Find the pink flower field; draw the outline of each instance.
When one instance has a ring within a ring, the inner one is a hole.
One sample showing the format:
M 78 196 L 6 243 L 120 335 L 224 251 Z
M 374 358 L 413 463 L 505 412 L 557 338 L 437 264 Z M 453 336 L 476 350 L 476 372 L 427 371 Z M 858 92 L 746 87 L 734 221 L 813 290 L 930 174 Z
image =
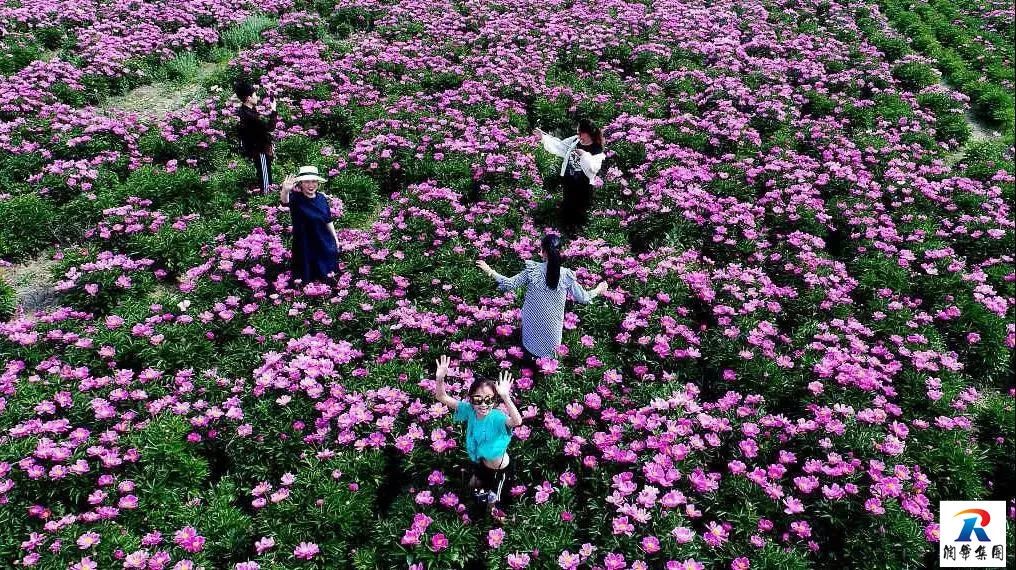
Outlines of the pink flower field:
M 0 0 L 0 568 L 210 570 L 453 568 L 603 570 L 938 568 L 940 500 L 1006 501 L 1008 564 L 1016 568 L 1016 289 L 1012 1 L 910 0 L 511 0 Z M 512 276 L 540 255 L 541 238 L 556 228 L 561 160 L 544 150 L 534 129 L 568 137 L 581 117 L 602 126 L 606 158 L 595 185 L 588 224 L 561 251 L 583 288 L 608 283 L 602 299 L 565 306 L 563 342 L 530 373 L 519 345 L 523 291 L 503 292 L 474 265 L 482 259 Z M 322 172 L 340 246 L 334 280 L 306 284 L 291 275 L 292 223 L 277 194 L 261 194 L 252 163 L 238 153 L 235 81 L 245 76 L 278 103 L 274 182 L 308 164 Z M 463 399 L 472 379 L 512 372 L 520 415 L 509 449 L 515 471 L 504 492 L 503 522 L 471 508 L 465 429 L 435 397 L 435 359 L 451 356 L 448 393 Z M 21 293 L 25 267 L 44 265 L 53 302 L 28 307 Z

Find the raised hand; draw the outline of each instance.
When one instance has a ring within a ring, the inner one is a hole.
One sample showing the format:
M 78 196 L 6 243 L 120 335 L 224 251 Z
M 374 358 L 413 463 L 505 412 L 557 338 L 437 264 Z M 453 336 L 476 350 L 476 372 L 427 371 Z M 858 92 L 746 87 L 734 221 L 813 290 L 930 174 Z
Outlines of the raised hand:
M 448 372 L 450 364 L 450 359 L 447 355 L 443 355 L 436 360 L 436 378 L 439 380 L 443 380 L 446 376 Z
M 510 372 L 502 370 L 499 379 L 496 384 L 495 389 L 498 395 L 503 399 L 508 399 L 510 396 L 511 389 L 513 385 L 513 379 Z
M 292 191 L 296 184 L 296 175 L 289 174 L 283 181 L 281 186 L 283 190 L 287 191 Z

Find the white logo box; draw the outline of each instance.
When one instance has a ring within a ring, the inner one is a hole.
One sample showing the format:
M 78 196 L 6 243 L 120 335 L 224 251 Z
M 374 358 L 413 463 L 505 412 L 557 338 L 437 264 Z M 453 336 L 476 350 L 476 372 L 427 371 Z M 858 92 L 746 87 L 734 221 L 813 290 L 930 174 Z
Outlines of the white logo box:
M 940 543 L 939 562 L 941 568 L 1006 568 L 1006 503 L 1002 501 L 940 501 Z

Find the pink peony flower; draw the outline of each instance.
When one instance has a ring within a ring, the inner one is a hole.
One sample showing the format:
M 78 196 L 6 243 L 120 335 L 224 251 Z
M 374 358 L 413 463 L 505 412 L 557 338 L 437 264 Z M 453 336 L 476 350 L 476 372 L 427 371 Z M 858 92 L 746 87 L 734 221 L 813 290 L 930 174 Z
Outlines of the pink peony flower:
M 271 549 L 275 546 L 275 542 L 274 538 L 270 537 L 261 537 L 255 544 L 255 548 L 258 555 L 262 554 L 267 551 Z
M 693 540 L 695 536 L 695 532 L 686 527 L 676 527 L 670 532 L 676 541 L 680 544 L 684 544 L 689 542 Z
M 188 552 L 193 553 L 201 551 L 205 542 L 205 538 L 199 535 L 194 527 L 188 526 L 174 533 L 174 542 L 181 548 Z
M 558 558 L 558 565 L 564 570 L 576 570 L 581 562 L 581 558 L 579 554 L 572 554 L 565 549 Z
M 657 552 L 661 549 L 661 545 L 659 539 L 654 536 L 647 536 L 642 539 L 641 544 L 642 550 L 648 554 L 653 554 Z
M 508 555 L 506 559 L 508 566 L 513 570 L 519 570 L 528 567 L 530 562 L 530 555 L 523 553 L 514 553 Z
M 491 549 L 495 549 L 500 547 L 505 537 L 505 533 L 503 529 L 499 528 L 495 528 L 488 531 L 488 544 Z
M 293 554 L 297 559 L 304 560 L 309 560 L 313 558 L 318 554 L 320 550 L 318 544 L 306 542 L 301 542 L 294 548 Z
M 431 549 L 435 552 L 439 552 L 448 548 L 449 542 L 446 536 L 442 533 L 437 533 L 431 537 Z
M 99 534 L 91 531 L 89 531 L 79 536 L 76 542 L 80 550 L 86 550 L 100 543 L 101 539 Z
M 607 570 L 623 570 L 627 565 L 625 558 L 622 554 L 611 552 L 604 557 L 604 568 Z

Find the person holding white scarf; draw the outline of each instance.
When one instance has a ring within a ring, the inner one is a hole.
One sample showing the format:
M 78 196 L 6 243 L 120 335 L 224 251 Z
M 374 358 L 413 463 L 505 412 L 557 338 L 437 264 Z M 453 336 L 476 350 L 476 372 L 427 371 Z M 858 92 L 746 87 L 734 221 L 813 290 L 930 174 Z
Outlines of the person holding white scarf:
M 535 134 L 539 135 L 545 149 L 563 159 L 560 171 L 564 189 L 559 218 L 559 224 L 561 231 L 572 236 L 588 220 L 588 210 L 592 201 L 592 184 L 601 168 L 604 156 L 602 131 L 586 119 L 579 120 L 576 135 L 562 140 L 546 133 L 540 129 L 536 129 Z

